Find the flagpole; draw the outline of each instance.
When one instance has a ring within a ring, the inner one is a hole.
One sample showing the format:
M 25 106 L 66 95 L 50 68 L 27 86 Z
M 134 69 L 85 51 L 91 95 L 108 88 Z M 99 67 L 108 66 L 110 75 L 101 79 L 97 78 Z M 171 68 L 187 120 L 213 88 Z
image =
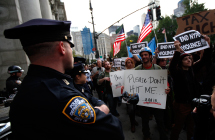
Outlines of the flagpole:
M 158 42 L 157 37 L 155 31 L 154 29 L 154 31 L 155 37 L 158 44 Z
M 129 57 L 127 45 L 126 38 L 125 41 L 127 53 L 128 58 Z M 123 30 L 125 34 L 124 26 L 123 24 Z
M 167 41 L 166 30 L 165 32 L 165 37 L 167 43 L 169 41 Z

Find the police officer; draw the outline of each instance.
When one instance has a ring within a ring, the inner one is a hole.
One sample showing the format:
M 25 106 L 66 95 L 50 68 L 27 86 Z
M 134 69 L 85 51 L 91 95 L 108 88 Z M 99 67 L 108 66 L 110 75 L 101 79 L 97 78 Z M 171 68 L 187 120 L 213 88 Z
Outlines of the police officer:
M 20 39 L 22 45 L 32 64 L 28 67 L 28 72 L 23 81 L 19 92 L 12 103 L 9 115 L 11 122 L 12 131 L 16 139 L 72 139 L 117 139 L 121 140 L 124 139 L 121 123 L 118 119 L 110 114 L 107 106 L 103 104 L 101 105 L 95 105 L 81 92 L 74 87 L 73 79 L 69 75 L 64 74 L 66 70 L 72 70 L 74 61 L 71 47 L 75 46 L 71 43 L 70 28 L 71 21 L 60 21 L 44 19 L 33 19 L 15 27 L 4 31 L 5 38 L 16 39 Z
M 6 81 L 6 89 L 8 94 L 11 95 L 9 94 L 14 94 L 14 92 L 18 91 L 19 88 L 22 82 L 21 83 L 20 77 L 23 75 L 21 74 L 25 71 L 19 66 L 13 65 L 9 67 L 8 70 L 8 74 L 10 74 L 10 76 Z

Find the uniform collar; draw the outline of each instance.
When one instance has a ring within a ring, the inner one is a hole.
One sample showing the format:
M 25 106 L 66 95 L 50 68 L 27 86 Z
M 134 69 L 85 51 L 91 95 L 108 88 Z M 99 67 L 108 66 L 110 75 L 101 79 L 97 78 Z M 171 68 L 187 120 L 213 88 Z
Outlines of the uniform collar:
M 72 78 L 68 75 L 62 73 L 58 71 L 48 67 L 38 65 L 34 65 L 32 63 L 29 67 L 27 74 L 27 75 L 36 76 L 42 77 L 55 78 L 66 79 L 70 78 L 70 79 Z

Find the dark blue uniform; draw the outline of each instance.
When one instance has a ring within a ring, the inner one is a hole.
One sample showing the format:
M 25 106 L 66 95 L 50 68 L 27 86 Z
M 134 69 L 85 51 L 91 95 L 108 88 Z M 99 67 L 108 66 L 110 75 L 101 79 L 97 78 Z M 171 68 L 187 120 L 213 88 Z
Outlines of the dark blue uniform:
M 19 92 L 16 96 L 11 106 L 10 115 L 12 126 L 13 133 L 17 139 L 60 139 L 89 139 L 98 140 L 105 139 L 109 140 L 112 139 L 123 140 L 124 138 L 122 127 L 120 122 L 117 118 L 110 114 L 107 115 L 98 109 L 93 107 L 101 105 L 105 103 L 93 97 L 88 95 L 81 92 L 75 88 L 73 83 L 73 79 L 68 76 L 50 68 L 36 65 L 30 65 L 27 75 L 24 79 Z

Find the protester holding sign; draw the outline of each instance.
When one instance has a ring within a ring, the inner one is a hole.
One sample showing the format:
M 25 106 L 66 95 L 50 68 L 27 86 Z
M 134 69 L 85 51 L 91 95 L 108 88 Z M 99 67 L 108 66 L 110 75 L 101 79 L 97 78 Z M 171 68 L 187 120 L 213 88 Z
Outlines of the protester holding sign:
M 204 52 L 203 58 L 199 61 L 193 65 L 192 64 L 192 58 L 190 54 L 184 53 L 179 53 L 183 51 L 181 47 L 181 43 L 179 41 L 175 41 L 174 43 L 176 50 L 174 54 L 173 58 L 169 67 L 170 72 L 174 82 L 173 84 L 174 88 L 175 98 L 174 108 L 175 112 L 175 125 L 173 128 L 170 138 L 172 140 L 178 140 L 179 135 L 184 123 L 186 123 L 187 129 L 187 140 L 191 140 L 191 138 L 193 135 L 194 124 L 193 120 L 191 116 L 192 109 L 193 109 L 191 105 L 192 99 L 197 97 L 198 98 L 202 93 L 201 87 L 197 80 L 196 79 L 195 74 L 204 64 L 209 58 L 210 60 L 210 55 L 207 54 L 210 53 L 210 49 L 206 49 Z M 206 43 L 210 44 L 210 38 L 206 36 L 204 36 L 204 39 L 208 42 Z
M 146 140 L 150 139 L 150 133 L 149 122 L 149 118 L 152 112 L 155 118 L 157 123 L 160 136 L 160 140 L 167 140 L 168 138 L 165 132 L 164 121 L 164 111 L 163 109 L 153 108 L 141 106 L 137 107 L 140 109 L 142 121 L 142 130 L 144 137 L 145 140 Z M 159 66 L 155 64 L 152 64 L 152 53 L 150 49 L 151 48 L 146 47 L 144 48 L 142 48 L 139 54 L 141 56 L 142 60 L 142 64 L 136 67 L 135 70 L 160 70 L 163 69 Z M 165 91 L 167 95 L 170 91 L 170 90 L 169 88 L 165 90 Z
M 116 109 L 117 105 L 118 97 L 113 97 L 112 88 L 111 89 L 110 74 L 108 73 L 113 72 L 114 72 L 111 68 L 111 66 L 109 62 L 107 61 L 105 61 L 105 71 L 100 74 L 98 78 L 98 86 L 99 84 L 102 88 L 104 92 L 106 98 L 105 101 L 107 98 L 107 102 L 109 106 L 110 110 L 110 113 L 111 111 L 112 115 L 117 116 L 119 116 L 119 114 Z
M 136 104 L 138 103 L 133 104 L 135 103 L 130 103 L 126 104 L 127 106 L 127 110 L 129 115 L 131 126 L 131 132 L 133 132 L 134 134 L 135 130 L 135 125 L 138 125 L 137 121 L 135 120 L 136 108 Z M 125 60 L 125 64 L 126 70 L 130 70 L 134 69 L 135 64 L 134 63 L 133 59 L 132 58 L 128 58 Z M 128 92 L 128 96 L 132 96 L 134 94 L 129 94 Z M 137 94 L 136 93 L 134 97 L 136 97 L 139 95 Z M 123 86 L 122 88 L 124 88 Z
M 93 84 L 97 92 L 99 99 L 103 100 L 103 98 L 104 98 L 102 93 L 101 90 L 100 86 L 98 86 L 97 81 L 99 74 L 102 74 L 100 73 L 104 72 L 104 67 L 102 67 L 102 62 L 99 58 L 99 60 L 97 60 L 97 66 L 96 66 L 92 69 L 91 76 L 92 80 L 93 78 Z

